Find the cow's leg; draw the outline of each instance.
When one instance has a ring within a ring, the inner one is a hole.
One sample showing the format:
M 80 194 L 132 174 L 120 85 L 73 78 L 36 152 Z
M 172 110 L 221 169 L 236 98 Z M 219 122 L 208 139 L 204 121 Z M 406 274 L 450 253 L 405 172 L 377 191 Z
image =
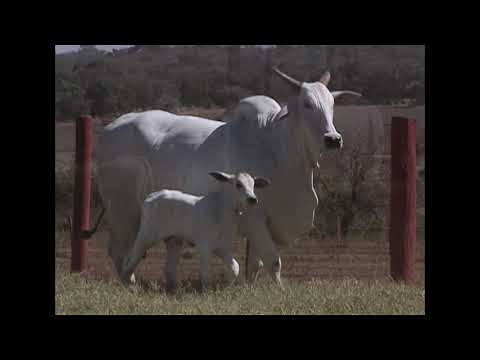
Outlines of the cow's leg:
M 267 226 L 265 222 L 256 222 L 254 227 L 249 227 L 247 231 L 251 249 L 251 254 L 256 258 L 260 258 L 263 262 L 265 267 L 276 283 L 283 289 L 283 285 L 281 279 L 281 261 L 277 250 Z
M 165 270 L 166 285 L 167 291 L 172 291 L 176 289 L 177 285 L 177 267 L 178 263 L 181 253 L 182 247 L 182 243 L 180 239 L 174 238 L 170 238 L 166 240 L 167 254 L 167 259 L 166 263 Z
M 132 270 L 127 280 L 124 275 L 124 263 L 125 257 L 128 252 L 128 243 L 130 242 L 128 238 L 129 237 L 128 232 L 124 232 L 121 235 L 118 230 L 112 230 L 111 234 L 108 252 L 111 258 L 118 276 L 122 282 L 134 284 L 135 282 L 135 276 Z
M 111 227 L 110 236 L 108 247 L 108 253 L 111 258 L 118 276 L 121 277 L 123 270 L 123 260 L 135 240 L 140 223 L 141 209 L 141 205 L 138 200 L 138 190 L 136 186 L 139 176 L 136 172 L 137 166 L 135 163 L 131 169 L 123 163 L 123 159 L 105 164 L 101 164 L 98 169 L 99 189 L 103 203 L 106 208 L 106 218 Z M 135 283 L 135 275 L 132 273 L 129 280 L 131 283 Z
M 201 245 L 200 247 L 199 245 L 200 265 L 200 277 L 202 290 L 204 290 L 208 288 L 209 278 L 209 272 L 210 254 L 210 250 L 208 246 L 206 245 Z
M 137 237 L 132 248 L 127 252 L 123 258 L 121 274 L 121 279 L 123 283 L 128 283 L 132 276 L 134 271 L 138 264 L 144 256 L 147 250 L 151 247 L 154 242 L 148 238 L 151 235 L 147 233 L 147 229 L 141 226 Z
M 237 261 L 233 258 L 232 253 L 230 250 L 226 249 L 218 249 L 214 252 L 216 256 L 218 256 L 223 261 L 227 268 L 228 269 L 227 274 L 227 279 L 229 283 L 233 283 L 236 279 L 238 277 L 239 271 L 239 265 Z

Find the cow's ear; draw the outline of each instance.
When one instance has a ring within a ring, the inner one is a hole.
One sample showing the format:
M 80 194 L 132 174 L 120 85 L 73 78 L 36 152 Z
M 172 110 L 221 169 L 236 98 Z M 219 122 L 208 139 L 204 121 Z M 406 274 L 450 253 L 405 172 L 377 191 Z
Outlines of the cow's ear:
M 267 179 L 262 177 L 255 177 L 254 182 L 254 187 L 257 188 L 263 188 L 268 186 L 271 184 L 270 180 Z
M 279 112 L 278 112 L 276 116 L 277 120 L 279 120 L 285 117 L 289 114 L 288 109 L 288 107 L 287 106 L 283 106 Z
M 221 182 L 226 182 L 230 181 L 234 177 L 233 175 L 218 171 L 214 171 L 216 172 L 210 172 L 209 174 L 217 180 Z
M 325 84 L 323 85 L 328 86 L 329 81 L 330 83 L 331 76 L 330 71 L 326 70 L 322 75 L 319 81 L 319 82 Z

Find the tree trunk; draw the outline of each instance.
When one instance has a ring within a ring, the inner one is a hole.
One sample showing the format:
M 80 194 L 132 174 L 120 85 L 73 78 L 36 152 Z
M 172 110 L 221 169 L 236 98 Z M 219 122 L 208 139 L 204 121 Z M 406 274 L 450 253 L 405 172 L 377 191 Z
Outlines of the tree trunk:
M 235 77 L 239 72 L 240 54 L 240 46 L 238 45 L 230 45 L 228 48 L 228 78 L 230 86 L 234 81 Z

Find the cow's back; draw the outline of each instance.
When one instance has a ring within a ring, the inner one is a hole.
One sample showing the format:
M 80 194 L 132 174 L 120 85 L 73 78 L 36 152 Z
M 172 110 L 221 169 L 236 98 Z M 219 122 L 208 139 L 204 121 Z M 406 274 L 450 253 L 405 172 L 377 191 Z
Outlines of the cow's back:
M 130 113 L 123 115 L 112 122 L 104 128 L 100 137 L 96 156 L 99 162 L 109 161 L 124 155 L 132 156 L 137 155 L 142 155 L 144 156 L 153 151 L 161 151 L 164 144 L 181 146 L 183 141 L 186 145 L 194 142 L 201 143 L 208 134 L 217 126 L 221 123 L 205 119 L 188 116 L 180 116 L 167 112 L 159 110 L 153 110 L 140 113 Z
M 180 116 L 160 110 L 154 110 L 141 113 L 132 113 L 123 115 L 105 127 L 99 140 L 99 144 L 96 156 L 99 165 L 105 164 L 122 157 L 137 157 L 147 162 L 150 168 L 150 191 L 155 191 L 165 188 L 193 191 L 185 181 L 191 180 L 192 166 L 198 149 L 212 132 L 224 123 L 192 116 Z

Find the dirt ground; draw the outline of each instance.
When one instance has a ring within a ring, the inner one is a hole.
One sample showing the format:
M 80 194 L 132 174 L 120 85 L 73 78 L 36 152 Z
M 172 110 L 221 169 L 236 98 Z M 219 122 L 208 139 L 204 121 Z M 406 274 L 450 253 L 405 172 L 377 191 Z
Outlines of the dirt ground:
M 388 243 L 384 241 L 373 241 L 357 240 L 343 243 L 333 240 L 306 238 L 290 248 L 279 248 L 282 260 L 282 277 L 294 280 L 329 279 L 353 278 L 361 280 L 389 280 L 390 259 Z M 88 274 L 96 278 L 108 278 L 116 276 L 112 263 L 107 254 L 106 246 L 108 235 L 107 231 L 102 231 L 89 240 L 88 261 Z M 138 277 L 145 280 L 155 280 L 164 281 L 163 271 L 165 263 L 165 244 L 160 244 L 149 250 L 146 258 L 141 261 L 136 272 Z M 197 280 L 199 276 L 199 258 L 195 249 L 185 249 L 184 256 L 181 260 L 178 268 L 180 280 Z M 69 235 L 65 233 L 57 240 L 56 253 L 56 263 L 60 268 L 69 269 L 71 256 Z M 420 236 L 417 240 L 416 263 L 416 284 L 424 284 L 425 271 L 424 262 L 424 239 Z M 241 277 L 245 274 L 245 242 L 235 243 L 235 250 L 236 258 L 240 265 Z M 224 266 L 219 260 L 214 258 L 211 266 L 213 279 L 222 280 Z

